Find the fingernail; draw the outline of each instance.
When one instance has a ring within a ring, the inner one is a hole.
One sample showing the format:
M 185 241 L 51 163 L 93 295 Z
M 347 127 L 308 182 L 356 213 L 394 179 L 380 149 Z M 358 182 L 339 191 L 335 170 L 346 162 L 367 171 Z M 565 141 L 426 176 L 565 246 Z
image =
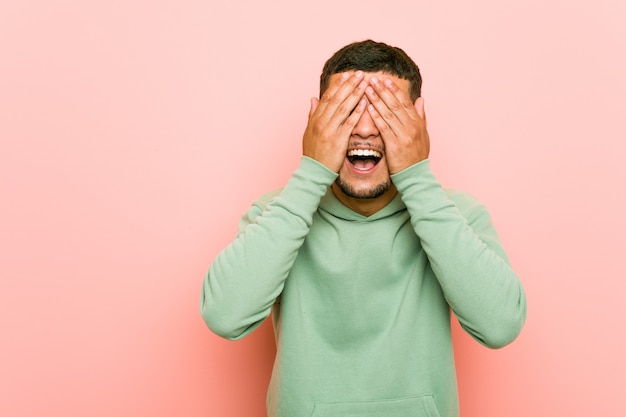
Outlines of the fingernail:
M 361 78 L 363 75 L 363 71 L 359 70 L 357 71 L 356 71 L 354 75 L 355 75 L 356 78 Z

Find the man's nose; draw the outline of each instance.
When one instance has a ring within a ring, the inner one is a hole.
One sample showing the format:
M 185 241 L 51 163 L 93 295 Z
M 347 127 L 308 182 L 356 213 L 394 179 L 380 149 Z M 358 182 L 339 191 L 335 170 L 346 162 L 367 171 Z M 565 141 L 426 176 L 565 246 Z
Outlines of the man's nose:
M 379 132 L 371 116 L 366 109 L 353 129 L 352 134 L 354 136 L 358 136 L 365 139 L 374 136 L 378 136 Z

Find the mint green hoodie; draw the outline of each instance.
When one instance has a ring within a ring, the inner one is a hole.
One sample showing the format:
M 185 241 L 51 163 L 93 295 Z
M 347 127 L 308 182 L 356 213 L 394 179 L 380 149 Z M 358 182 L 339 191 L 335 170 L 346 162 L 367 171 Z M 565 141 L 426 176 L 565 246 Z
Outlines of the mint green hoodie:
M 455 417 L 459 415 L 456 380 L 450 329 L 450 309 L 464 329 L 481 344 L 496 349 L 516 339 L 526 319 L 526 302 L 522 286 L 510 266 L 486 210 L 473 198 L 461 192 L 444 190 L 431 173 L 427 159 L 391 177 L 399 192 L 387 206 L 367 218 L 342 205 L 328 188 L 338 175 L 310 158 L 302 157 L 299 167 L 281 191 L 268 194 L 255 203 L 241 221 L 238 237 L 215 258 L 202 285 L 201 312 L 211 331 L 234 341 L 254 331 L 272 312 L 277 350 L 267 401 L 268 417 Z

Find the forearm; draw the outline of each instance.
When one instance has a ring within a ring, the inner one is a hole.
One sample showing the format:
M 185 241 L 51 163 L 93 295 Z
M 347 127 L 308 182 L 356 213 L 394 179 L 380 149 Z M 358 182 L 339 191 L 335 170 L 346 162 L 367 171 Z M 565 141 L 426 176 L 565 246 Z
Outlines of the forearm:
M 201 305 L 202 316 L 209 327 L 216 333 L 226 338 L 237 339 L 249 333 L 267 317 L 275 300 L 282 291 L 285 281 L 311 225 L 312 217 L 329 185 L 336 178 L 335 174 L 309 158 L 303 157 L 299 166 L 280 194 L 264 207 L 254 206 L 245 218 L 237 238 L 217 256 L 208 271 L 202 286 Z
M 446 299 L 462 325 L 472 336 L 485 345 L 492 347 L 504 346 L 517 336 L 525 320 L 526 308 L 525 296 L 520 282 L 508 261 L 486 211 L 483 207 L 475 203 L 470 207 L 462 207 L 466 210 L 463 214 L 442 188 L 432 173 L 426 160 L 393 176 L 393 180 L 410 212 L 412 224 L 428 256 L 430 264 L 444 292 Z

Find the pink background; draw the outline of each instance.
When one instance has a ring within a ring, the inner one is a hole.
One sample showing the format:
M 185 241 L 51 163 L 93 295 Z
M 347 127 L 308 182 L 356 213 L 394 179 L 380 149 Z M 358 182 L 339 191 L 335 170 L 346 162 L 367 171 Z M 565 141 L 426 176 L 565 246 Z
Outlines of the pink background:
M 443 185 L 469 191 L 488 205 L 512 262 L 524 282 L 529 301 L 528 323 L 516 343 L 496 352 L 481 347 L 455 328 L 462 413 L 466 417 L 515 417 L 624 415 L 625 356 L 626 163 L 626 3 L 621 0 L 451 1 L 342 1 L 292 2 L 164 0 L 3 1 L 0 7 L 0 278 L 0 416 L 262 416 L 273 351 L 273 335 L 269 324 L 240 342 L 223 341 L 206 330 L 199 313 L 199 291 L 204 272 L 217 252 L 233 238 L 239 216 L 260 193 L 282 186 L 296 166 L 310 97 L 315 95 L 322 63 L 343 44 L 370 37 L 403 47 L 421 66 L 432 147 L 431 161 Z

